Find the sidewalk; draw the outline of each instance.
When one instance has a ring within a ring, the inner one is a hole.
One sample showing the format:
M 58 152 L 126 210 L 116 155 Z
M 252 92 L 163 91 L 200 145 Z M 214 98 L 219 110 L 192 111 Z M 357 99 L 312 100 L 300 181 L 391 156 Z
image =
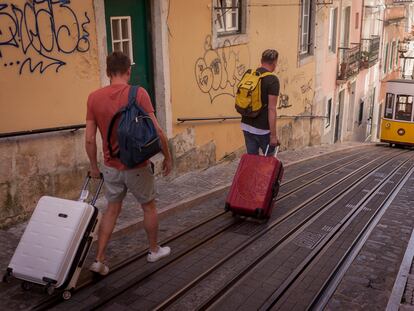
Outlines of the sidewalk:
M 161 220 L 172 213 L 189 208 L 196 205 L 199 201 L 211 196 L 227 191 L 232 181 L 239 159 L 221 162 L 214 166 L 204 170 L 191 172 L 176 178 L 170 181 L 164 178 L 158 178 L 156 182 L 157 196 L 156 202 Z M 298 162 L 325 154 L 354 147 L 361 146 L 361 143 L 349 142 L 340 144 L 309 147 L 299 150 L 281 152 L 278 156 L 283 162 L 285 167 L 293 163 Z M 123 209 L 117 223 L 114 233 L 114 237 L 119 237 L 142 226 L 142 222 L 143 216 L 141 208 L 138 207 L 133 197 L 129 193 L 124 202 Z M 4 272 L 14 252 L 14 251 L 27 223 L 27 222 L 15 226 L 6 230 L 0 230 L 0 247 L 2 251 L 0 254 L 0 269 Z M 104 210 L 106 202 L 102 195 L 96 204 L 100 210 Z

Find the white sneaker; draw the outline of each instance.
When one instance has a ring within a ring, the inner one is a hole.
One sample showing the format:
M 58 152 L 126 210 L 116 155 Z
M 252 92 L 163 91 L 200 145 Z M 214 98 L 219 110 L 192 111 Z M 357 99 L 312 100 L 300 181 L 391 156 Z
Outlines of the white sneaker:
M 103 263 L 98 261 L 95 261 L 89 268 L 91 272 L 97 273 L 103 276 L 107 275 L 109 272 L 109 267 Z
M 170 247 L 166 246 L 164 247 L 160 247 L 159 245 L 157 252 L 151 252 L 150 250 L 147 256 L 147 261 L 150 262 L 155 262 L 169 255 L 171 251 Z

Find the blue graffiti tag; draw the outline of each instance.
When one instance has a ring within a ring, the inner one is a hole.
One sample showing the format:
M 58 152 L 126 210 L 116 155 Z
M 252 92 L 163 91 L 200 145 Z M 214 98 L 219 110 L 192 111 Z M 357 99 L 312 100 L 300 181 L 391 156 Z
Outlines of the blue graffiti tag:
M 23 59 L 12 62 L 3 62 L 4 67 L 19 65 L 19 75 L 27 68 L 30 73 L 34 73 L 37 69 L 41 74 L 54 65 L 56 72 L 67 63 L 59 58 L 59 54 L 86 53 L 90 48 L 89 34 L 87 27 L 91 21 L 86 11 L 84 13 L 84 20 L 80 25 L 78 17 L 70 6 L 70 0 L 34 0 L 26 2 L 21 9 L 16 4 L 10 4 L 0 3 L 0 63 L 6 55 L 6 52 L 11 48 L 19 49 L 24 54 Z M 55 12 L 58 8 L 60 18 L 56 17 Z M 34 55 L 41 60 L 34 59 Z

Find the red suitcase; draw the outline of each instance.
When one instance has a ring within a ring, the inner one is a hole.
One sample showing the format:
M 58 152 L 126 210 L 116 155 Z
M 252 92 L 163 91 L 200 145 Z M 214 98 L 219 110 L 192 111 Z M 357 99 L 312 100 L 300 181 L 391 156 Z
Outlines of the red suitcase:
M 233 182 L 227 197 L 226 202 L 225 209 L 239 215 L 252 216 L 258 218 L 269 218 L 271 215 L 273 198 L 277 195 L 283 174 L 283 166 L 280 160 L 275 157 L 269 157 L 257 155 L 244 154 L 241 158 L 238 168 L 234 177 Z

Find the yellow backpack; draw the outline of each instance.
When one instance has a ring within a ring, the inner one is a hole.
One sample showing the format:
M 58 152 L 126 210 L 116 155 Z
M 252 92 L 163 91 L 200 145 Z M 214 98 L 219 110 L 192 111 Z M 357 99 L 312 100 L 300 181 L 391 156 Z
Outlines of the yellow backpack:
M 271 72 L 265 72 L 261 74 L 257 71 L 253 71 L 249 69 L 246 72 L 239 83 L 237 87 L 237 93 L 235 99 L 235 107 L 238 112 L 243 116 L 254 118 L 258 116 L 263 106 L 261 99 L 261 79 L 272 74 Z

